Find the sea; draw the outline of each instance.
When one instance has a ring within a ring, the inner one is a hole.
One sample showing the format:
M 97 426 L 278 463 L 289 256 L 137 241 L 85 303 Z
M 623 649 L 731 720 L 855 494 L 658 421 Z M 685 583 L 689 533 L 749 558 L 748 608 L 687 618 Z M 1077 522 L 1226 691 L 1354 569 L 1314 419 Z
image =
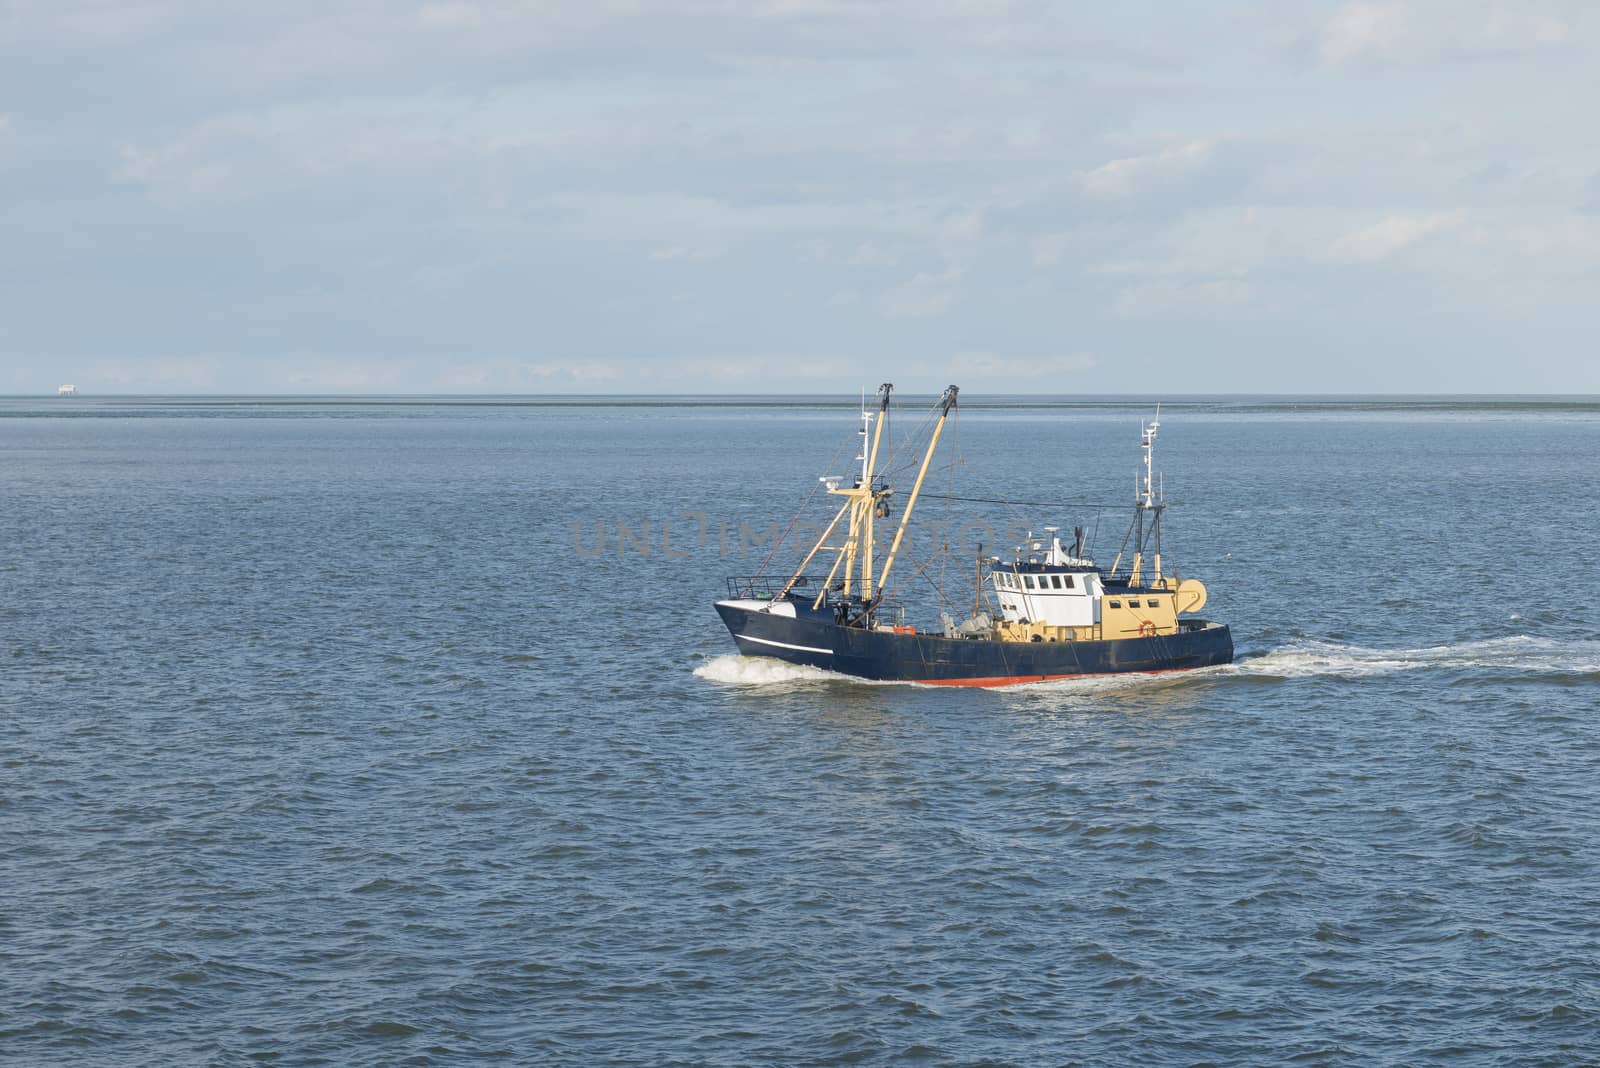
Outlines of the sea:
M 713 609 L 728 576 L 788 573 L 831 515 L 817 479 L 855 471 L 859 397 L 0 397 L 0 1062 L 9 1065 L 1583 1065 L 1600 1063 L 1600 398 L 1007 396 L 963 393 L 931 464 L 894 579 L 909 623 L 971 615 L 979 560 L 1082 526 L 1092 556 L 1109 565 L 1132 520 L 1141 423 L 1156 418 L 1164 567 L 1208 586 L 1204 616 L 1232 626 L 1237 662 L 1192 673 L 1074 680 L 995 690 L 875 684 L 738 654 Z M 904 515 L 934 397 L 899 395 L 884 452 Z

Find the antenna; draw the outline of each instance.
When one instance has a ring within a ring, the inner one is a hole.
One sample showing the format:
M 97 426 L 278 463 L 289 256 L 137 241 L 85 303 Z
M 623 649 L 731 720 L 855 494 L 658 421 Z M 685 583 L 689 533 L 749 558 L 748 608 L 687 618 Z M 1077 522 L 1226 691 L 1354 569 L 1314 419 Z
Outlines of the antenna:
M 1136 491 L 1139 497 L 1141 506 L 1147 509 L 1154 507 L 1157 497 L 1153 475 L 1153 454 L 1154 442 L 1160 427 L 1158 404 L 1157 414 L 1158 418 L 1147 424 L 1141 423 L 1141 446 L 1143 453 L 1144 478 L 1142 491 Z
M 862 426 L 858 433 L 861 439 L 860 454 L 855 458 L 861 462 L 861 474 L 856 486 L 865 486 L 869 478 L 870 432 L 873 415 L 865 409 L 864 387 L 861 391 L 860 410 Z

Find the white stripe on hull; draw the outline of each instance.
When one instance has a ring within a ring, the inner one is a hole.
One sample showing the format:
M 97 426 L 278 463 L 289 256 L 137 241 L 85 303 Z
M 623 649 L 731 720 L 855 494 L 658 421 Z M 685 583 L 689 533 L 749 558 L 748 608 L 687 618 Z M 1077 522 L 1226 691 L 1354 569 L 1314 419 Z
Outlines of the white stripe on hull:
M 735 635 L 739 640 L 753 642 L 765 645 L 799 651 L 811 652 L 829 655 L 833 655 L 833 650 L 787 643 L 745 635 Z

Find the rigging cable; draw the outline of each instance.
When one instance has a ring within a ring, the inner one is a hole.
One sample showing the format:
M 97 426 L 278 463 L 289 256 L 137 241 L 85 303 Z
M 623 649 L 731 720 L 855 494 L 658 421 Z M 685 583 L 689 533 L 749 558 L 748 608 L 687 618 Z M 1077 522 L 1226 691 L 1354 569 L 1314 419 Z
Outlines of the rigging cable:
M 754 596 L 754 579 L 764 574 L 767 566 L 792 531 L 798 520 L 809 507 L 821 485 L 820 481 L 814 485 L 801 507 L 792 517 L 788 526 L 783 533 L 775 542 L 750 583 L 749 592 Z M 824 469 L 832 469 L 845 447 L 842 441 Z
M 1029 501 L 1020 501 L 1008 499 L 958 496 L 949 496 L 934 494 L 923 494 L 927 497 L 974 503 L 987 503 L 1017 506 L 1056 508 L 1067 505 L 1100 509 L 1111 509 L 1123 507 L 1122 505 L 1099 502 L 1060 500 L 1051 502 Z

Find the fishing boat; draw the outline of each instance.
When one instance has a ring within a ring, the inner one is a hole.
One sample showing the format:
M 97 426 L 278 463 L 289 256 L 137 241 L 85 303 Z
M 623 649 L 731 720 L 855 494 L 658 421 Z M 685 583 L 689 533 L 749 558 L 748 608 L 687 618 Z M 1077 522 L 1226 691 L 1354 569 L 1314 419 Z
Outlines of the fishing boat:
M 973 613 L 961 622 L 942 610 L 939 628 L 923 630 L 904 622 L 903 611 L 888 600 L 891 577 L 946 423 L 957 406 L 958 387 L 949 385 L 935 407 L 929 440 L 880 567 L 876 567 L 875 521 L 890 518 L 896 491 L 878 463 L 893 385 L 882 385 L 875 412 L 861 405 L 859 474 L 821 477 L 818 482 L 843 503 L 797 568 L 790 574 L 729 577 L 728 598 L 715 605 L 740 651 L 863 678 L 943 685 L 997 687 L 1092 675 L 1178 671 L 1230 663 L 1234 652 L 1227 625 L 1193 616 L 1208 600 L 1202 582 L 1164 570 L 1160 524 L 1166 506 L 1152 464 L 1159 419 L 1141 423 L 1142 477 L 1135 480 L 1134 516 L 1112 566 L 1104 570 L 1086 555 L 1083 527 L 1076 527 L 1071 545 L 1063 545 L 1057 527 L 1044 527 L 1045 537 L 1028 536 L 1011 558 L 978 555 Z M 813 562 L 833 554 L 826 576 L 806 574 Z

